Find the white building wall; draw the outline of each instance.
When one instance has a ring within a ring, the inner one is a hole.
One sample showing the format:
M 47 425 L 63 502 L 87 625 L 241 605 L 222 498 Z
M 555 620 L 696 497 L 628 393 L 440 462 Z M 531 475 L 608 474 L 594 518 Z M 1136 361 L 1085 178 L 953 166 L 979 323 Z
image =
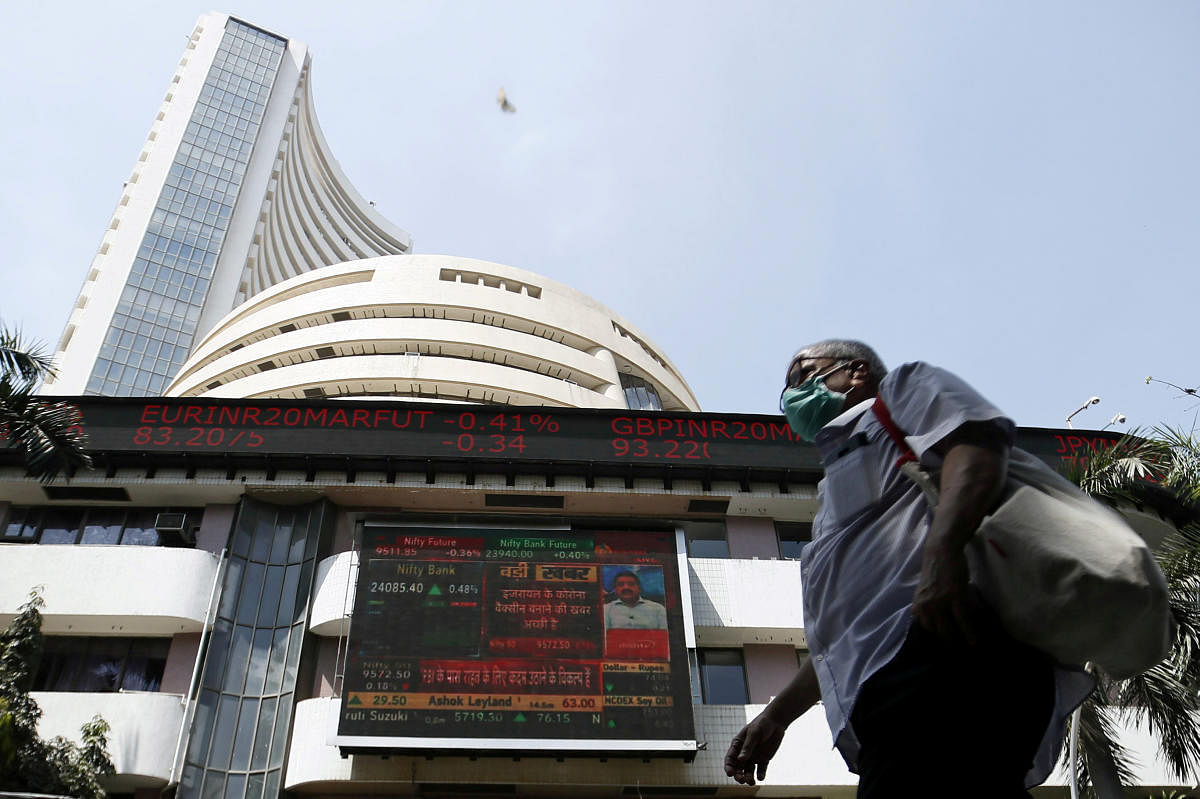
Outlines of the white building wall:
M 542 276 L 513 267 L 473 259 L 427 255 L 376 257 L 322 268 L 292 278 L 263 291 L 222 319 L 198 345 L 166 392 L 168 396 L 191 396 L 304 398 L 319 389 L 321 396 L 407 396 L 505 404 L 624 408 L 622 373 L 653 384 L 666 410 L 699 410 L 695 396 L 667 356 L 626 320 L 585 295 Z
M 28 598 L 30 590 L 41 585 L 45 605 L 42 611 L 44 633 L 64 635 L 168 635 L 202 630 L 218 566 L 218 555 L 196 549 L 134 546 L 80 545 L 13 545 L 0 548 L 0 627 L 8 624 Z
M 138 788 L 164 788 L 168 783 L 184 716 L 184 698 L 178 694 L 133 692 L 111 693 L 75 693 L 33 692 L 31 695 L 43 712 L 37 731 L 44 738 L 62 736 L 77 743 L 81 740 L 80 727 L 98 714 L 109 724 L 108 749 L 118 776 L 105 779 L 104 784 L 110 792 L 131 792 Z

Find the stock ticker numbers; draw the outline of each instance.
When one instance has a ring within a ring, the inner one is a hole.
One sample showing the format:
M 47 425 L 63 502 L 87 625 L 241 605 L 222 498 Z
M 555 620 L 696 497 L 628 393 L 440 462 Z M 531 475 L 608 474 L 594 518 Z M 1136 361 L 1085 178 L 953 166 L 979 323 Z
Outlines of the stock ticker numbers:
M 211 400 L 112 401 L 80 402 L 89 443 L 96 449 L 173 453 L 242 452 L 264 455 L 324 454 L 353 457 L 383 456 L 398 460 L 471 460 L 658 464 L 664 466 L 711 466 L 808 468 L 816 464 L 816 453 L 800 442 L 780 417 L 682 413 L 610 411 L 568 408 L 518 412 L 499 406 L 461 406 L 384 403 Z
M 674 533 L 390 527 L 368 527 L 364 535 L 338 733 L 340 741 L 408 741 L 434 736 L 484 748 L 498 741 L 594 740 L 617 750 L 622 740 L 694 740 Z M 664 609 L 639 627 L 612 620 L 606 606 L 620 601 L 613 592 L 616 576 L 635 574 L 640 585 L 638 604 Z

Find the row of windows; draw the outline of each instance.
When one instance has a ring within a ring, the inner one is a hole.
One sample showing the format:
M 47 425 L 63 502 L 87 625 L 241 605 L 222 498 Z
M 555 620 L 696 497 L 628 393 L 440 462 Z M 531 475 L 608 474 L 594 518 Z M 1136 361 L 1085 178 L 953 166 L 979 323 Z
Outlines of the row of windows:
M 44 640 L 44 649 L 32 689 L 36 691 L 77 692 L 160 691 L 170 645 L 168 638 L 80 637 L 47 636 Z M 212 652 L 228 651 L 228 661 L 219 688 L 223 693 L 268 695 L 276 694 L 295 678 L 284 675 L 295 671 L 297 649 L 288 628 L 251 630 L 247 627 L 235 626 L 231 637 L 227 622 L 214 628 Z M 701 701 L 706 704 L 748 705 L 749 698 L 743 653 L 741 649 L 699 649 L 697 653 Z
M 32 687 L 36 691 L 77 692 L 160 691 L 171 639 L 155 638 L 85 637 L 46 637 L 39 667 Z
M 14 543 L 176 546 L 186 544 L 185 538 L 173 532 L 160 532 L 155 525 L 161 513 L 179 513 L 184 515 L 182 528 L 187 531 L 198 525 L 201 513 L 198 509 L 172 510 L 168 508 L 105 508 L 101 509 L 74 507 L 11 507 L 2 528 L 3 536 L 0 541 Z
M 663 410 L 660 397 L 655 387 L 647 381 L 642 378 L 621 373 L 620 380 L 627 408 L 634 410 Z
M 731 556 L 724 523 L 692 523 L 686 526 L 685 531 L 688 556 L 698 558 L 729 559 Z M 811 541 L 811 524 L 803 523 L 775 522 L 779 556 L 784 559 L 799 559 L 801 551 L 805 545 Z

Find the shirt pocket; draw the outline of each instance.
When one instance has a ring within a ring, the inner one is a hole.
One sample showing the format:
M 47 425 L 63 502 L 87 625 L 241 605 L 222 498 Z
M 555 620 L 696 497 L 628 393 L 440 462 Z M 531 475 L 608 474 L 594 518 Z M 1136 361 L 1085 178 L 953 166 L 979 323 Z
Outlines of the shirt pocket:
M 826 467 L 822 509 L 832 523 L 840 527 L 879 500 L 882 494 L 879 464 L 872 447 L 866 446 L 850 451 Z

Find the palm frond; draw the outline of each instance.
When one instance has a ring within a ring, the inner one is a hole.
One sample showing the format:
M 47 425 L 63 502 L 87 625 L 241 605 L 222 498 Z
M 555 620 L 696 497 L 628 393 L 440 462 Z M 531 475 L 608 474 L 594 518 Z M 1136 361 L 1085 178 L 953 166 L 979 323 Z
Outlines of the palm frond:
M 45 354 L 40 344 L 23 342 L 19 330 L 13 330 L 0 324 L 0 374 L 13 376 L 22 382 L 30 382 L 42 379 L 54 373 L 52 358 Z
M 1070 476 L 1088 493 L 1113 505 L 1129 501 L 1140 507 L 1148 506 L 1171 518 L 1175 529 L 1163 539 L 1155 554 L 1169 585 L 1171 610 L 1178 628 L 1168 657 L 1145 673 L 1107 688 L 1088 699 L 1081 712 L 1080 738 L 1101 762 L 1107 752 L 1114 752 L 1118 776 L 1128 784 L 1129 771 L 1122 766 L 1121 751 L 1112 735 L 1116 732 L 1104 709 L 1107 697 L 1114 697 L 1120 707 L 1119 718 L 1143 725 L 1158 742 L 1159 757 L 1180 780 L 1191 783 L 1200 772 L 1200 699 L 1195 688 L 1200 685 L 1200 522 L 1200 443 L 1192 434 L 1169 428 L 1157 428 L 1147 433 L 1132 431 L 1105 450 L 1095 450 Z M 1088 761 L 1082 750 L 1073 754 L 1087 774 Z
M 34 382 L 13 383 L 6 374 L 0 377 L 0 434 L 7 438 L 9 444 L 23 452 L 29 473 L 45 482 L 50 482 L 62 471 L 91 465 L 91 460 L 85 449 L 85 439 L 81 426 L 81 416 L 77 407 L 68 403 L 42 401 L 32 394 Z
M 1080 785 L 1091 788 L 1090 795 L 1096 796 L 1095 786 L 1115 783 L 1126 786 L 1134 782 L 1134 765 L 1128 752 L 1118 741 L 1115 723 L 1111 713 L 1105 712 L 1107 704 L 1104 698 L 1105 690 L 1096 691 L 1082 706 L 1079 715 L 1079 748 L 1075 753 L 1065 752 L 1068 757 L 1074 756 L 1080 779 Z

